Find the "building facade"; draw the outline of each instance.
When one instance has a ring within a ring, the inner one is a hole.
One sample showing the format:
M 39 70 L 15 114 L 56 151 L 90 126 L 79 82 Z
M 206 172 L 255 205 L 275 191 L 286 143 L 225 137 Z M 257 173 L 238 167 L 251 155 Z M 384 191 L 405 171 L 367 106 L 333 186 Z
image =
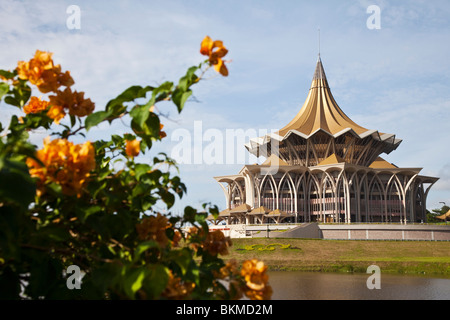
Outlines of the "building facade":
M 340 108 L 333 97 L 319 56 L 309 92 L 305 102 L 296 116 L 284 127 L 276 132 L 250 140 L 246 147 L 248 151 L 258 157 L 263 155 L 267 160 L 259 165 L 245 165 L 238 174 L 215 177 L 223 189 L 226 200 L 226 209 L 218 215 L 229 224 L 241 223 L 250 224 L 294 222 L 328 222 L 332 223 L 389 222 L 405 223 L 412 222 L 426 222 L 426 198 L 431 187 L 439 178 L 420 175 L 421 168 L 400 168 L 384 160 L 380 155 L 384 153 L 388 154 L 397 148 L 402 140 L 398 139 L 394 135 L 364 128 L 352 121 Z

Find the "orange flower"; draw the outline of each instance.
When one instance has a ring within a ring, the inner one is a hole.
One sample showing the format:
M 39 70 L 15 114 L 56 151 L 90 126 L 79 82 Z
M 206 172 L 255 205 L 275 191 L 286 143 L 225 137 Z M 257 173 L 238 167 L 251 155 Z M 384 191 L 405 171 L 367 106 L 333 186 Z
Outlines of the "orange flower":
M 26 114 L 33 113 L 38 113 L 44 110 L 46 110 L 49 104 L 49 102 L 41 100 L 41 99 L 34 96 L 32 96 L 28 104 L 24 106 L 23 110 Z
M 29 62 L 20 61 L 18 62 L 17 71 L 20 79 L 29 81 L 33 84 L 36 85 L 41 92 L 46 93 L 53 91 L 55 92 L 61 85 L 66 86 L 70 86 L 74 84 L 74 82 L 68 71 L 62 74 L 60 65 L 54 65 L 52 58 L 52 53 L 36 50 L 35 56 Z
M 66 114 L 62 106 L 54 105 L 55 106 L 51 106 L 51 107 L 47 113 L 47 116 L 54 120 L 54 121 L 58 125 L 60 121 Z
M 199 247 L 203 246 L 202 245 L 199 240 L 203 238 L 205 238 L 203 229 L 201 229 L 197 227 L 194 226 L 189 229 L 187 235 L 187 239 L 190 240 L 189 247 L 190 247 L 194 250 L 197 251 Z
M 65 139 L 56 139 L 51 142 L 48 136 L 44 141 L 44 145 L 43 149 L 38 150 L 36 156 L 45 166 L 41 166 L 35 159 L 28 158 L 26 162 L 31 176 L 39 178 L 38 184 L 39 196 L 43 192 L 42 188 L 45 182 L 54 182 L 61 185 L 63 193 L 67 195 L 75 195 L 80 196 L 82 189 L 88 180 L 90 173 L 95 167 L 95 151 L 93 146 L 88 140 L 86 143 L 75 145 L 71 142 Z
M 169 270 L 169 280 L 165 290 L 163 291 L 162 296 L 167 297 L 165 298 L 171 299 L 178 300 L 187 298 L 195 288 L 195 283 L 180 280 L 182 279 L 174 276 L 171 270 Z
M 56 96 L 54 95 L 49 96 L 50 102 L 53 106 L 58 106 L 64 109 L 68 110 L 70 115 L 74 115 L 80 117 L 86 116 L 92 113 L 95 108 L 95 104 L 89 99 L 84 99 L 84 92 L 72 91 L 68 86 L 64 91 L 57 91 Z
M 225 264 L 219 271 L 220 272 L 213 271 L 213 275 L 218 279 L 224 280 L 224 279 L 228 281 L 229 285 L 229 298 L 235 300 L 241 299 L 243 294 L 242 291 L 243 288 L 242 283 L 237 276 L 240 274 L 237 261 L 233 259 Z
M 222 268 L 220 268 L 219 272 L 214 272 L 215 277 L 219 278 L 220 279 L 224 279 L 230 276 L 234 276 L 239 274 L 238 265 L 236 260 L 234 259 L 232 259 L 226 263 Z
M 214 66 L 215 70 L 224 76 L 228 76 L 228 70 L 222 59 L 229 51 L 223 46 L 223 42 L 219 40 L 214 41 L 207 35 L 203 40 L 201 44 L 200 53 L 209 57 L 209 63 Z
M 253 259 L 244 261 L 241 271 L 241 275 L 244 279 L 246 286 L 244 289 L 244 293 L 252 300 L 261 300 L 270 299 L 272 293 L 272 289 L 270 285 L 268 285 L 268 275 L 266 274 L 267 266 L 265 266 L 263 262 L 256 259 Z
M 211 53 L 214 43 L 212 39 L 208 36 L 205 36 L 201 43 L 200 53 L 203 55 L 205 55 L 209 56 Z
M 204 249 L 208 251 L 211 255 L 215 255 L 219 254 L 224 255 L 228 254 L 228 247 L 232 245 L 232 243 L 230 237 L 225 237 L 222 231 L 218 230 L 216 230 L 212 232 L 209 232 L 203 244 Z
M 140 141 L 139 141 L 136 139 L 132 140 L 128 140 L 127 139 L 125 153 L 126 151 L 127 156 L 131 157 L 135 157 L 139 155 L 140 151 Z
M 218 60 L 217 64 L 214 65 L 214 69 L 218 72 L 224 76 L 228 76 L 228 70 L 222 59 L 218 59 Z
M 162 124 L 160 124 L 160 130 L 159 134 L 160 138 L 161 139 L 167 136 L 165 132 L 161 130 L 163 129 L 162 128 L 165 126 Z
M 54 68 L 52 57 L 52 53 L 44 52 L 37 49 L 35 55 L 29 62 L 19 61 L 18 64 L 17 71 L 20 79 L 25 80 L 29 80 L 33 84 L 37 85 L 39 83 L 42 73 L 46 70 L 50 70 Z
M 177 230 L 175 230 L 174 233 L 172 241 L 172 245 L 175 247 L 177 247 L 178 246 L 180 241 L 182 238 L 182 237 L 181 233 Z
M 171 225 L 166 217 L 158 213 L 157 216 L 150 216 L 143 219 L 140 224 L 136 224 L 136 230 L 138 234 L 139 239 L 144 240 L 153 240 L 159 243 L 161 247 L 165 247 L 168 243 L 168 238 L 166 234 L 166 229 L 171 227 Z

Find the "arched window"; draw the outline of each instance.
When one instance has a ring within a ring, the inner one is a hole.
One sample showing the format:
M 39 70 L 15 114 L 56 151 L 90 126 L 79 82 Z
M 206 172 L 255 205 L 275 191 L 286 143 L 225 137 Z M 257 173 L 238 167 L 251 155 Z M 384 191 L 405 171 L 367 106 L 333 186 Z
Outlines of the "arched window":
M 316 181 L 312 175 L 311 175 L 309 179 L 308 186 L 308 190 L 309 200 L 308 217 L 308 221 L 318 221 L 320 217 L 321 199 L 320 193 L 319 192 L 319 188 Z
M 400 222 L 402 218 L 402 199 L 401 190 L 397 180 L 394 176 L 388 188 L 387 197 L 387 213 L 386 222 Z
M 231 208 L 234 208 L 246 202 L 245 201 L 245 200 L 242 190 L 238 184 L 240 182 L 234 181 L 233 181 L 231 185 Z
M 347 221 L 345 216 L 347 204 L 346 201 L 345 182 L 343 174 L 338 178 L 336 192 L 336 210 L 335 221 L 339 223 L 343 223 Z
M 296 179 L 295 186 L 296 184 L 297 192 L 297 221 L 299 222 L 303 222 L 307 221 L 306 216 L 307 218 L 307 210 L 306 206 L 305 197 L 307 192 L 306 187 L 306 183 L 307 175 L 305 174 L 299 174 Z
M 334 222 L 335 220 L 335 203 L 336 205 L 335 198 L 335 192 L 333 184 L 331 180 L 330 176 L 326 175 L 324 179 L 323 186 L 322 185 L 323 212 L 323 216 L 322 220 L 325 222 Z
M 384 214 L 384 198 L 382 189 L 378 179 L 374 177 L 370 186 L 369 185 L 368 210 L 369 214 L 368 219 L 369 222 L 381 222 Z
M 260 201 L 261 205 L 271 210 L 275 210 L 276 208 L 275 200 L 276 198 L 276 192 L 274 184 L 270 175 L 265 176 L 265 177 L 262 182 L 261 191 L 261 199 Z
M 291 184 L 287 175 L 286 175 L 282 178 L 278 194 L 278 208 L 283 211 L 289 213 L 294 213 L 294 196 Z
M 365 173 L 361 178 L 360 183 L 359 181 L 360 195 L 360 200 L 359 198 L 360 204 L 359 210 L 360 218 L 360 222 L 368 222 L 368 177 Z

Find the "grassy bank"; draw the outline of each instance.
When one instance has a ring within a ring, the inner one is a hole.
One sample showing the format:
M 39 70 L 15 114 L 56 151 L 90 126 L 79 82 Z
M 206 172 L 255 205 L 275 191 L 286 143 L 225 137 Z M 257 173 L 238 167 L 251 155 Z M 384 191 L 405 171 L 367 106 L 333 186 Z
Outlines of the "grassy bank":
M 366 272 L 368 266 L 374 264 L 379 266 L 384 273 L 418 274 L 450 278 L 450 242 L 414 241 L 363 241 L 341 240 L 291 239 L 277 239 L 255 238 L 253 239 L 234 239 L 229 255 L 222 257 L 226 260 L 235 259 L 239 261 L 254 258 L 262 260 L 268 265 L 270 270 L 284 270 L 336 272 Z

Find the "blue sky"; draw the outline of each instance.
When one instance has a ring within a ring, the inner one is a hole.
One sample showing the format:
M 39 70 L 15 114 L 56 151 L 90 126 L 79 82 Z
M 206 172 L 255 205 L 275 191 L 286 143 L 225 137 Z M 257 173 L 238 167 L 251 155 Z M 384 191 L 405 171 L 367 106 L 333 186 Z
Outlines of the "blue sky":
M 189 101 L 180 116 L 172 106 L 165 105 L 160 108 L 170 119 L 163 119 L 168 138 L 154 149 L 170 154 L 177 142 L 173 141 L 172 134 L 181 128 L 193 134 L 195 121 L 201 121 L 203 130 L 213 129 L 225 135 L 226 129 L 259 130 L 279 129 L 289 122 L 301 108 L 309 89 L 318 54 L 318 27 L 321 31 L 321 57 L 333 95 L 340 106 L 355 122 L 367 128 L 395 134 L 403 140 L 398 149 L 383 158 L 401 167 L 422 167 L 422 174 L 440 177 L 428 195 L 428 210 L 440 206 L 440 200 L 450 204 L 450 151 L 449 147 L 450 93 L 450 62 L 448 58 L 450 47 L 450 3 L 446 1 L 254 1 L 172 1 L 17 1 L 1 0 L 0 5 L 0 69 L 13 69 L 19 60 L 29 60 L 37 49 L 54 52 L 54 61 L 61 64 L 63 70 L 70 70 L 76 82 L 75 89 L 86 93 L 96 104 L 96 109 L 101 110 L 106 102 L 131 85 L 152 85 L 168 80 L 177 81 L 187 68 L 203 60 L 198 47 L 205 34 L 223 40 L 228 51 L 230 77 L 224 78 L 209 72 L 207 79 L 194 88 L 195 101 Z M 237 173 L 244 164 L 203 164 L 180 164 L 181 176 L 188 189 L 188 195 L 176 206 L 176 210 L 188 204 L 198 207 L 204 202 L 211 202 L 224 209 L 225 200 L 222 190 L 213 177 Z M 365 11 L 370 4 L 381 8 L 381 29 L 369 30 L 365 24 L 370 15 Z M 66 25 L 68 6 L 73 4 L 81 9 L 80 29 L 70 30 Z M 111 128 L 101 126 L 92 130 L 91 135 L 100 137 L 114 132 L 121 133 L 130 131 L 118 123 Z M 5 119 L 17 110 L 1 104 L 0 118 Z M 37 132 L 32 140 L 38 143 L 46 133 Z M 236 145 L 236 152 L 245 152 L 243 145 Z M 210 143 L 203 140 L 204 148 Z

